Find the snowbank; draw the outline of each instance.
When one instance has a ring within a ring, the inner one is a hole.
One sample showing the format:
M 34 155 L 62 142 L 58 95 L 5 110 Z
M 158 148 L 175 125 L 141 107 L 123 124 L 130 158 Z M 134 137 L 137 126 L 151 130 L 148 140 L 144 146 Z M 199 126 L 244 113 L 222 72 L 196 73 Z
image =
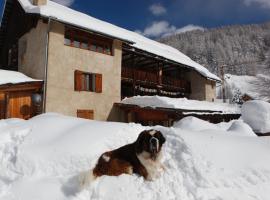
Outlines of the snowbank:
M 234 121 L 231 125 L 227 130 L 229 133 L 233 133 L 234 135 L 245 136 L 250 136 L 255 137 L 257 136 L 253 131 L 250 126 L 242 121 L 238 120 L 239 121 Z
M 35 6 L 28 0 L 19 0 L 19 1 L 26 13 L 34 13 L 39 14 L 44 17 L 50 17 L 61 22 L 72 24 L 79 27 L 90 30 L 100 33 L 118 38 L 123 40 L 131 42 L 134 47 L 174 61 L 191 67 L 198 72 L 204 76 L 212 79 L 220 81 L 220 78 L 210 72 L 204 67 L 194 61 L 193 60 L 176 49 L 167 45 L 158 42 L 147 38 L 135 32 L 130 31 L 100 20 L 69 8 L 48 0 L 47 5 L 43 6 Z
M 191 131 L 201 131 L 205 132 L 208 130 L 215 130 L 226 131 L 226 134 L 231 134 L 241 136 L 257 136 L 252 130 L 250 126 L 240 120 L 236 120 L 228 122 L 222 122 L 217 124 L 213 124 L 207 121 L 202 120 L 195 117 L 190 116 L 184 118 L 177 122 L 175 122 L 173 127 Z
M 174 123 L 173 127 L 178 128 L 180 128 L 186 130 L 194 131 L 211 130 L 220 130 L 220 128 L 218 126 L 207 121 L 202 120 L 195 117 L 189 116 L 190 117 L 186 117 L 177 122 Z
M 0 85 L 2 85 L 10 83 L 14 84 L 18 83 L 31 82 L 35 81 L 39 81 L 41 80 L 36 80 L 26 76 L 26 75 L 23 74 L 19 72 L 6 70 L 0 70 Z
M 163 162 L 166 169 L 161 178 L 153 182 L 144 181 L 141 177 L 126 175 L 115 177 L 109 177 L 105 176 L 97 179 L 90 187 L 79 192 L 77 180 L 79 173 L 93 167 L 98 157 L 102 152 L 113 149 L 134 141 L 142 130 L 153 127 L 143 127 L 137 124 L 128 124 L 92 121 L 53 114 L 46 114 L 34 118 L 28 121 L 18 120 L 0 120 L 0 200 L 15 200 L 19 199 L 28 200 L 46 200 L 50 199 L 67 200 L 108 200 L 137 199 L 152 200 L 175 199 L 188 200 L 207 200 L 211 199 L 228 200 L 252 200 L 256 199 L 268 200 L 270 193 L 270 140 L 266 138 L 233 136 L 233 134 L 220 134 L 227 132 L 222 130 L 208 130 L 202 134 L 198 131 L 190 131 L 174 128 L 154 127 L 163 132 L 167 140 L 163 150 L 164 155 Z
M 191 100 L 184 98 L 173 98 L 157 96 L 133 96 L 135 97 L 127 98 L 123 99 L 121 103 L 128 104 L 132 104 L 137 105 L 141 107 L 156 107 L 171 108 L 198 111 L 220 111 L 224 113 L 228 113 L 237 114 L 241 113 L 240 108 L 238 105 L 225 103 L 211 102 L 205 101 Z
M 258 100 L 253 100 L 255 101 L 249 101 L 243 104 L 242 108 L 241 109 L 242 114 L 242 118 L 246 123 L 250 125 L 255 132 L 260 133 L 270 133 L 270 103 Z

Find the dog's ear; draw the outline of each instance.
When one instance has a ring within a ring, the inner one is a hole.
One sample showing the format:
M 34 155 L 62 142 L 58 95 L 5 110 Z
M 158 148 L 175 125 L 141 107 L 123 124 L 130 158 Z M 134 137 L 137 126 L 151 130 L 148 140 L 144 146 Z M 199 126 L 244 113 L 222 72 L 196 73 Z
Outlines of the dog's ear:
M 143 143 L 145 139 L 146 131 L 144 131 L 140 133 L 135 143 L 135 147 L 136 153 L 141 153 L 143 150 Z
M 160 131 L 157 131 L 156 135 L 155 133 L 156 136 L 159 140 L 161 144 L 164 144 L 166 141 L 165 137 L 163 135 Z

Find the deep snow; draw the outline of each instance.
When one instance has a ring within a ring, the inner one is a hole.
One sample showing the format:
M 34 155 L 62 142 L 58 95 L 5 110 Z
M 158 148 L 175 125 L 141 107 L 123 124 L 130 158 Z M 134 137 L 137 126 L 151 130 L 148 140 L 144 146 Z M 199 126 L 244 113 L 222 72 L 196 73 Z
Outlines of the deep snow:
M 210 126 L 196 131 L 184 129 L 180 126 L 169 128 L 158 126 L 153 128 L 161 130 L 166 137 L 167 141 L 163 150 L 164 156 L 163 160 L 166 170 L 158 180 L 152 182 L 144 181 L 141 177 L 125 175 L 117 177 L 100 177 L 88 188 L 79 192 L 77 178 L 80 173 L 93 167 L 99 155 L 104 152 L 134 141 L 142 130 L 153 127 L 143 127 L 137 124 L 129 124 L 91 121 L 54 114 L 45 114 L 26 121 L 13 119 L 0 121 L 0 200 L 44 200 L 53 199 L 61 200 L 118 199 L 142 199 L 151 200 L 170 199 L 193 200 L 230 200 L 235 199 L 244 200 L 268 200 L 270 195 L 270 141 L 268 137 L 262 138 L 229 134 L 227 130 L 233 123 L 223 124 L 221 129 L 214 129 Z M 245 129 L 238 126 L 237 132 L 245 133 Z
M 270 103 L 264 102 L 266 101 L 256 100 L 252 100 L 254 101 L 249 101 L 244 103 L 241 109 L 242 117 L 243 120 L 251 126 L 253 130 L 254 130 L 258 133 L 270 133 Z

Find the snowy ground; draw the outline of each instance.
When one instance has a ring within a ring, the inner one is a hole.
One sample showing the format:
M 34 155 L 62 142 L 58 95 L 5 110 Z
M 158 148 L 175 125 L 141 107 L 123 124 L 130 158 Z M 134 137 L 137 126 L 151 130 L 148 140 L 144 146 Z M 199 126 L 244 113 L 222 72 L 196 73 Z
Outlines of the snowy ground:
M 34 118 L 28 121 L 18 120 L 0 120 L 0 200 L 89 200 L 118 199 L 171 200 L 175 199 L 188 200 L 268 200 L 270 195 L 270 141 L 269 137 L 259 138 L 255 136 L 247 125 L 241 121 L 235 121 L 225 124 L 214 125 L 192 118 L 185 119 L 185 122 L 176 123 L 173 128 L 154 127 L 162 131 L 166 137 L 167 141 L 164 150 L 164 163 L 166 170 L 159 180 L 148 182 L 137 176 L 123 175 L 119 177 L 102 177 L 98 179 L 87 189 L 78 192 L 77 178 L 79 173 L 92 167 L 101 153 L 134 141 L 141 130 L 151 127 L 142 127 L 141 125 L 91 121 L 53 114 L 46 114 Z M 189 128 L 196 126 L 196 130 Z

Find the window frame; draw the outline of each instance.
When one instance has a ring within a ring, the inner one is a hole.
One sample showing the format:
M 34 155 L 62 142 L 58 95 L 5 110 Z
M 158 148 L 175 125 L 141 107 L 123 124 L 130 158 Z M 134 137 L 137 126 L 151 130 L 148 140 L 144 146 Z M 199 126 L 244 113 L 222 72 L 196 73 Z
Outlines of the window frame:
M 93 73 L 81 71 L 79 70 L 75 70 L 74 73 L 74 90 L 77 91 L 84 91 L 89 92 L 102 93 L 102 74 L 97 73 Z
M 113 40 L 108 38 L 93 34 L 78 30 L 73 28 L 65 27 L 64 41 L 64 45 L 82 49 L 91 51 L 104 54 L 107 55 L 114 56 L 113 47 Z M 83 44 L 87 44 L 87 48 L 82 47 Z M 80 44 L 75 46 L 75 42 L 77 42 Z M 92 46 L 96 46 L 93 50 Z

